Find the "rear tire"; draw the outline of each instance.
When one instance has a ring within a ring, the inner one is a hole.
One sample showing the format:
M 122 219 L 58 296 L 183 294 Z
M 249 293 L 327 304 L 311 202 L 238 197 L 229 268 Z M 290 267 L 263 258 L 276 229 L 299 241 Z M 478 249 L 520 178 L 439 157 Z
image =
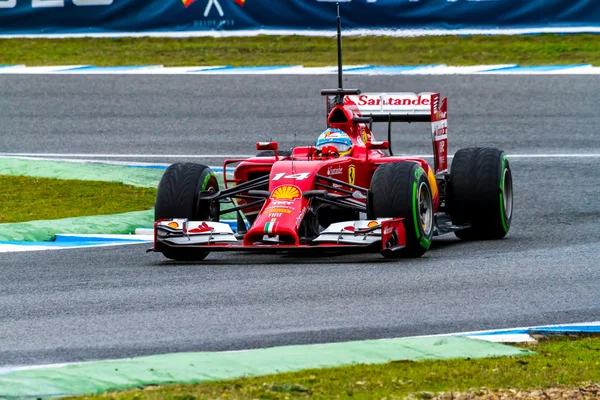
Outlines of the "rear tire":
M 395 252 L 384 254 L 386 258 L 417 257 L 422 256 L 430 246 L 434 229 L 434 211 L 430 185 L 425 172 L 421 166 L 412 162 L 391 162 L 379 166 L 373 176 L 369 190 L 367 207 L 370 218 L 404 218 L 403 223 L 406 234 L 406 247 Z
M 469 148 L 458 150 L 453 159 L 448 189 L 449 211 L 453 224 L 458 225 L 471 224 L 470 228 L 454 232 L 457 237 L 464 240 L 488 239 L 500 239 L 506 236 L 509 230 L 512 218 L 513 202 L 512 175 L 509 162 L 504 152 L 495 148 Z
M 184 163 L 176 163 L 168 167 L 160 181 L 158 188 L 155 209 L 155 220 L 166 218 L 186 218 L 190 220 L 213 221 L 219 221 L 219 202 L 201 201 L 202 196 L 211 193 L 218 192 L 219 188 L 216 177 L 210 168 L 204 164 Z M 210 253 L 206 251 L 199 251 L 195 249 L 160 246 L 157 250 L 162 252 L 165 257 L 179 261 L 201 261 Z

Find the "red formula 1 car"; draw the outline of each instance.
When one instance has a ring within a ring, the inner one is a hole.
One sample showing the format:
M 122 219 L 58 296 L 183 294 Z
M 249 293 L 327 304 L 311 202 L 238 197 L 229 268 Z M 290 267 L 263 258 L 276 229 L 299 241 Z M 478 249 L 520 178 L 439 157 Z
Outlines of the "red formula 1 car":
M 220 188 L 214 173 L 206 165 L 185 163 L 172 164 L 166 171 L 159 185 L 155 209 L 155 238 L 153 250 L 175 260 L 203 260 L 211 251 L 297 252 L 378 252 L 387 258 L 420 257 L 429 248 L 433 236 L 453 232 L 461 239 L 501 239 L 508 233 L 512 216 L 512 179 L 510 165 L 503 151 L 493 148 L 471 148 L 459 150 L 453 158 L 451 173 L 448 173 L 447 144 L 447 100 L 438 93 L 366 93 L 342 88 L 341 45 L 338 52 L 339 89 L 321 91 L 327 100 L 327 122 L 330 129 L 324 134 L 343 138 L 328 145 L 296 147 L 291 152 L 280 151 L 276 142 L 257 142 L 258 156 L 242 160 L 226 160 L 223 167 L 236 164 L 232 179 L 225 176 L 225 188 Z M 394 156 L 390 148 L 392 122 L 430 122 L 434 157 L 432 166 L 422 158 Z M 371 130 L 372 123 L 388 123 L 388 141 L 376 141 Z M 234 232 L 228 224 L 219 222 L 220 215 L 237 213 L 238 231 Z M 343 148 L 334 146 L 344 140 L 352 142 Z M 340 40 L 338 15 L 338 45 Z

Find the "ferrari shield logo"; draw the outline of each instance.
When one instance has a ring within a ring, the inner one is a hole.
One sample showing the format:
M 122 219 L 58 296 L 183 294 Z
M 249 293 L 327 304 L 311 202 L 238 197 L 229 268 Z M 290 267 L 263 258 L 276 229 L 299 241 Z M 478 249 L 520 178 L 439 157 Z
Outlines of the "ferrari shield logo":
M 362 139 L 363 143 L 367 143 L 369 141 L 368 138 L 367 134 L 366 129 L 363 128 L 361 134 Z
M 355 182 L 355 167 L 354 165 L 350 165 L 348 169 L 348 182 L 353 185 Z

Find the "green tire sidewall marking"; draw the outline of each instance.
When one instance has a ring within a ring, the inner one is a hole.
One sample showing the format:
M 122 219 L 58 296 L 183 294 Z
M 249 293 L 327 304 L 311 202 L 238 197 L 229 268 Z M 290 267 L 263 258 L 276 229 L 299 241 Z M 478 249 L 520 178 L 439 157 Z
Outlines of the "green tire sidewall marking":
M 425 236 L 421 236 L 420 226 L 420 222 L 418 216 L 418 212 L 417 199 L 419 195 L 418 190 L 419 186 L 419 181 L 421 177 L 424 173 L 423 169 L 419 167 L 415 171 L 414 175 L 416 179 L 413 185 L 413 217 L 416 235 L 416 239 L 421 241 L 419 243 L 423 248 L 427 249 L 430 247 L 431 241 Z
M 417 212 L 417 187 L 418 189 L 417 181 L 415 181 L 413 185 L 413 217 L 415 230 L 416 234 L 416 238 L 418 239 L 422 236 L 421 235 L 419 227 Z M 415 175 L 416 177 L 416 172 Z
M 504 210 L 503 197 L 502 193 L 500 193 L 500 203 L 501 217 L 503 228 L 505 232 L 508 232 L 508 227 L 506 223 Z
M 505 162 L 507 160 L 507 156 L 505 155 L 502 159 L 502 163 L 500 183 L 500 195 L 499 193 L 500 207 L 501 219 L 504 232 L 508 232 L 509 229 L 507 223 L 504 208 L 503 194 L 504 184 Z
M 419 167 L 415 170 L 415 174 L 414 175 L 417 180 L 424 174 L 424 170 L 420 167 Z
M 209 171 L 209 173 L 205 176 L 204 181 L 202 186 L 202 190 L 206 190 L 208 183 L 213 176 L 216 180 L 216 178 L 215 174 L 211 171 Z

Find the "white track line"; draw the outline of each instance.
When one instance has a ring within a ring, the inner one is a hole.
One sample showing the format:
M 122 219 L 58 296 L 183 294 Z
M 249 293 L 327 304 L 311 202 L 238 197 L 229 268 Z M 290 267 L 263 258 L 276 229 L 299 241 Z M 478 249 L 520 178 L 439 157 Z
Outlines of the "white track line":
M 153 32 L 108 32 L 86 33 L 52 34 L 1 34 L 0 38 L 49 38 L 53 39 L 93 37 L 93 38 L 144 37 L 179 38 L 200 37 L 248 37 L 260 35 L 307 36 L 336 37 L 335 30 L 274 29 L 251 29 L 253 30 L 209 31 L 175 31 Z M 545 27 L 510 29 L 390 29 L 350 29 L 344 31 L 344 36 L 362 36 L 366 35 L 400 37 L 433 36 L 474 35 L 516 35 L 550 33 L 562 34 L 569 33 L 600 33 L 600 28 L 596 26 L 583 26 L 581 27 Z
M 255 155 L 245 155 L 223 154 L 185 155 L 163 154 L 109 154 L 77 153 L 70 154 L 54 153 L 0 153 L 0 157 L 4 158 L 17 157 L 53 157 L 76 158 L 84 157 L 97 158 L 243 158 L 252 157 Z
M 157 158 L 163 159 L 170 158 L 183 158 L 201 159 L 208 158 L 245 158 L 252 157 L 255 155 L 243 154 L 152 154 L 105 154 L 83 153 L 0 153 L 0 158 L 22 157 L 35 158 L 45 157 L 52 158 L 61 158 L 65 159 L 72 158 L 135 158 L 150 158 L 148 159 Z M 573 154 L 563 153 L 551 154 L 553 153 L 539 154 L 509 154 L 507 155 L 512 158 L 600 158 L 600 153 L 575 153 Z M 431 154 L 426 155 L 398 154 L 398 156 L 407 156 L 423 158 L 432 157 Z M 454 157 L 450 154 L 449 158 Z

